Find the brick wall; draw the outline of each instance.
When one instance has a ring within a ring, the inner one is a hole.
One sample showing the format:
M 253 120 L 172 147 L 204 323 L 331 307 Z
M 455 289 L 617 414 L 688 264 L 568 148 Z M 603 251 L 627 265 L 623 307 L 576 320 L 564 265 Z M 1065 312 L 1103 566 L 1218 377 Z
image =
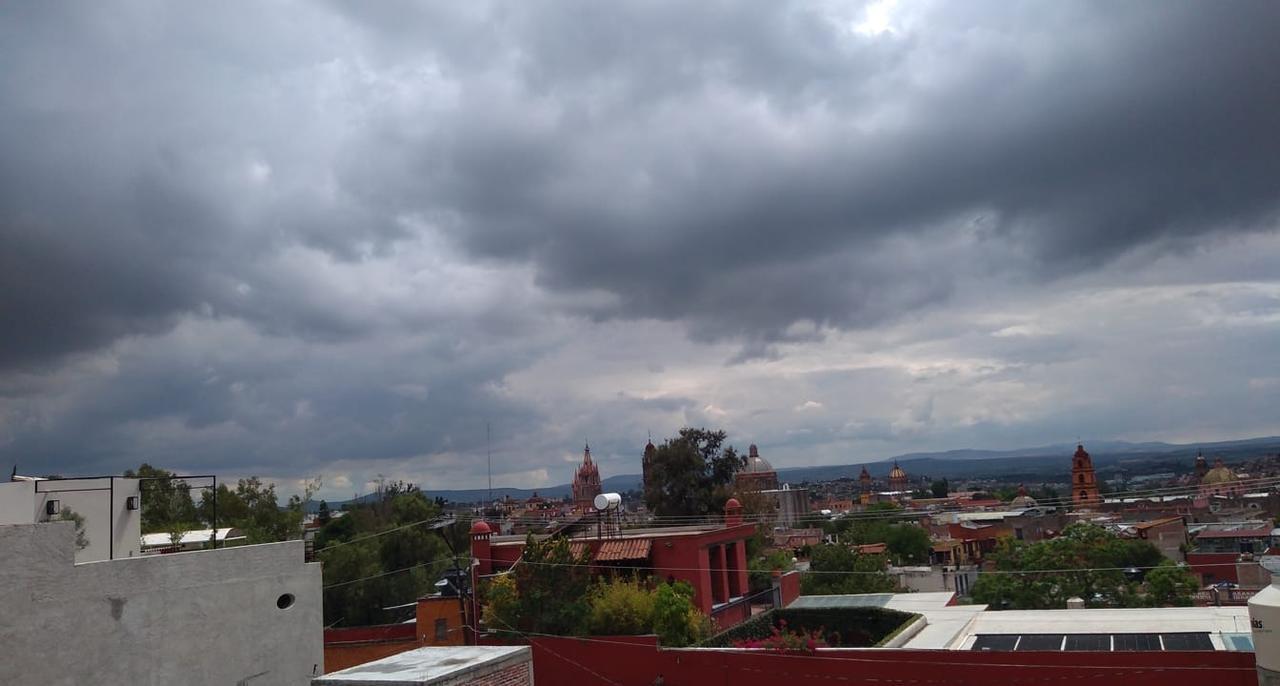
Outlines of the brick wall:
M 466 686 L 532 686 L 533 682 L 532 662 L 524 662 L 519 664 L 512 665 L 492 673 L 484 675 L 468 681 L 460 682 Z

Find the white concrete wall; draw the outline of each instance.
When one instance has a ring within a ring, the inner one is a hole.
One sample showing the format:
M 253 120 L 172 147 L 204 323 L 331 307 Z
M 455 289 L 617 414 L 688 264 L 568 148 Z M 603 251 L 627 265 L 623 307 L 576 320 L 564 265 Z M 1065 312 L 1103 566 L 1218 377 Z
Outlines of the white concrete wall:
M 15 482 L 0 482 L 0 525 L 9 524 L 30 524 L 38 521 L 35 516 L 36 507 L 35 503 L 34 482 L 24 481 Z
M 305 564 L 302 541 L 74 564 L 74 532 L 69 522 L 0 527 L 0 683 L 62 686 L 93 684 L 168 685 L 172 684 L 269 686 L 279 684 L 306 684 L 323 670 L 321 577 L 319 563 Z M 295 602 L 286 609 L 277 608 L 277 599 L 291 593 Z
M 33 518 L 26 520 L 38 522 L 50 521 L 45 508 L 48 500 L 58 500 L 60 508 L 69 508 L 85 518 L 85 530 L 88 546 L 76 553 L 76 563 L 140 556 L 140 536 L 141 510 L 126 510 L 126 498 L 140 495 L 140 480 L 121 477 L 105 477 L 84 479 L 54 479 L 24 483 L 35 488 Z

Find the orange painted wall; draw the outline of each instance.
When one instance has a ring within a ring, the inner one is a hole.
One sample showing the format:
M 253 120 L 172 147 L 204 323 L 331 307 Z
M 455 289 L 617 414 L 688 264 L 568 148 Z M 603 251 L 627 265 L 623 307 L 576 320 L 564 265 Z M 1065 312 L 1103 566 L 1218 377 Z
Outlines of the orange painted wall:
M 416 620 L 418 645 L 465 645 L 464 623 L 460 601 L 456 598 L 423 598 L 418 600 Z M 445 640 L 437 640 L 436 623 L 437 619 L 445 619 L 447 633 Z

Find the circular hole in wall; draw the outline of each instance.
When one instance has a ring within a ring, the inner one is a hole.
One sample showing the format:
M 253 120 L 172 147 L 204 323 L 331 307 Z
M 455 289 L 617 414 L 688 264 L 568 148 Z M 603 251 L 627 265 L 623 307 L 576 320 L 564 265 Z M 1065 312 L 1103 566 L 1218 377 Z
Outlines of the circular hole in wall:
M 286 593 L 279 596 L 276 604 L 279 609 L 287 609 L 293 605 L 295 601 L 295 596 L 290 593 Z

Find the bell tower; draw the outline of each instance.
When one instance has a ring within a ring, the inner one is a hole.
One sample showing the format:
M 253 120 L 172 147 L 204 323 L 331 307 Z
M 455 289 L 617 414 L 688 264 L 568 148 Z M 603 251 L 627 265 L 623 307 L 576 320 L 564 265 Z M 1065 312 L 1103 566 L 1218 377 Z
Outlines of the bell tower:
M 1073 455 L 1071 478 L 1072 498 L 1073 504 L 1077 507 L 1087 507 L 1099 504 L 1101 500 L 1095 474 L 1090 455 L 1080 444 Z

